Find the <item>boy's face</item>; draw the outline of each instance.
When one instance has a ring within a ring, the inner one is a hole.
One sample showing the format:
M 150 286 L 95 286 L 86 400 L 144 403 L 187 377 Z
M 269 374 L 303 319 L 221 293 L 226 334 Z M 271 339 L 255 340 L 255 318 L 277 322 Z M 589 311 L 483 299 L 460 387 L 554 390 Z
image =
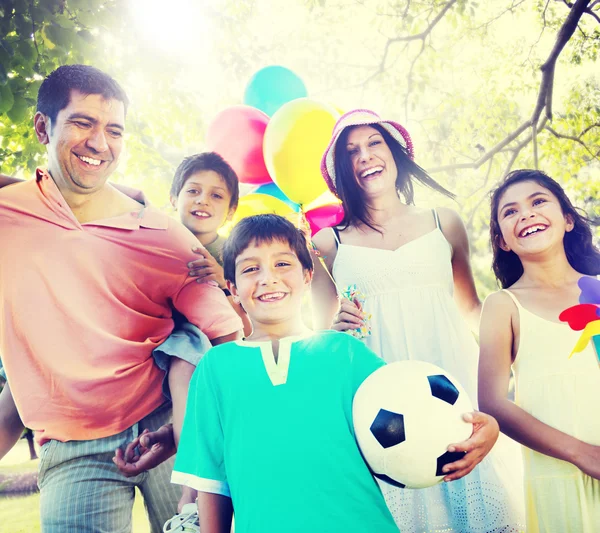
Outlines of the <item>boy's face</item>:
M 229 284 L 234 298 L 238 299 L 249 316 L 255 329 L 261 325 L 274 325 L 296 320 L 301 321 L 301 306 L 304 292 L 310 284 L 313 273 L 304 269 L 295 253 L 285 241 L 275 240 L 270 243 L 257 244 L 253 242 L 236 258 L 235 273 L 236 284 Z
M 191 174 L 185 182 L 177 198 L 171 197 L 171 202 L 178 211 L 182 223 L 193 233 L 197 235 L 216 232 L 234 212 L 230 207 L 231 195 L 223 178 L 213 170 L 206 170 Z

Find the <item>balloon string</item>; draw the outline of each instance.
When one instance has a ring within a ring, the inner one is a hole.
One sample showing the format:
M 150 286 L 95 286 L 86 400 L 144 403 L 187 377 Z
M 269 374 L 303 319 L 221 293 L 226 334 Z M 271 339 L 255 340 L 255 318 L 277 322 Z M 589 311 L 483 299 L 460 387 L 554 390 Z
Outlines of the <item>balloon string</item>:
M 343 294 L 329 270 L 325 262 L 325 257 L 321 255 L 313 240 L 309 240 L 311 248 L 314 254 L 320 262 L 323 268 L 329 277 L 337 291 L 339 295 Z

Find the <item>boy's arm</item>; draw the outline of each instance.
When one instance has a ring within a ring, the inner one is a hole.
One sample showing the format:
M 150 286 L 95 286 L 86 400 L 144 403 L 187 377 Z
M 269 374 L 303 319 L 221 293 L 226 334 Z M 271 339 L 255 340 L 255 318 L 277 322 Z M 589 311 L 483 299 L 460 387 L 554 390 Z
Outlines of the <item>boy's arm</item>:
M 0 174 L 0 188 L 9 185 L 23 181 L 23 180 L 2 174 Z
M 190 380 L 195 368 L 193 364 L 177 357 L 172 357 L 168 374 L 168 381 L 173 407 L 173 423 L 162 426 L 154 432 L 145 432 L 127 446 L 125 450 L 117 449 L 113 461 L 121 472 L 127 477 L 132 477 L 157 466 L 175 454 L 178 445 L 185 412 Z M 239 338 L 239 332 L 212 339 L 211 344 L 214 346 L 228 342 Z M 141 451 L 141 455 L 135 455 L 136 448 Z
M 197 500 L 199 521 L 200 521 L 200 530 L 203 533 L 230 533 L 233 514 L 232 500 L 228 497 L 217 494 L 203 492 L 199 492 Z
M 175 443 L 178 447 L 188 394 L 189 385 L 195 366 L 184 360 L 173 356 L 168 375 L 169 390 L 170 389 L 173 407 L 173 430 Z M 235 340 L 239 338 L 239 331 L 234 333 L 213 339 L 210 343 L 214 346 Z
M 17 411 L 8 383 L 6 383 L 0 394 L 0 459 L 2 459 L 12 448 L 20 437 L 24 429 L 24 426 Z

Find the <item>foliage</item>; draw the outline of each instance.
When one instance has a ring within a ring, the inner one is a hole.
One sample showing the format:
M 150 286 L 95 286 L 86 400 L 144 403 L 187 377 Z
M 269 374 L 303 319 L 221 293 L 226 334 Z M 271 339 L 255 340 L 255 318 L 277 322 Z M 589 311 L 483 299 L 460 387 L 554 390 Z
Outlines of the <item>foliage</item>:
M 159 3 L 164 25 L 146 36 L 134 22 L 151 11 L 152 0 L 144 4 L 143 12 L 131 8 L 133 0 L 4 0 L 0 7 L 0 113 L 0 172 L 26 176 L 44 159 L 31 127 L 37 89 L 43 76 L 62 63 L 91 63 L 110 73 L 124 85 L 133 101 L 128 118 L 127 156 L 116 179 L 144 189 L 153 203 L 166 207 L 168 187 L 174 168 L 183 156 L 202 150 L 207 123 L 224 107 L 241 103 L 245 84 L 258 69 L 271 64 L 283 64 L 301 75 L 312 97 L 346 109 L 365 106 L 405 123 L 414 138 L 418 162 L 459 196 L 457 208 L 465 219 L 473 247 L 473 264 L 482 297 L 494 288 L 487 232 L 488 191 L 511 168 L 539 166 L 563 183 L 577 204 L 599 225 L 600 83 L 595 64 L 600 44 L 600 3 L 588 1 L 526 0 L 477 1 L 469 0 L 289 0 L 284 11 L 276 0 L 217 0 L 205 8 L 183 0 Z M 551 103 L 542 110 L 535 133 L 530 125 L 508 143 L 508 136 L 532 117 L 538 96 L 545 88 L 541 67 L 547 63 L 569 16 L 584 7 L 557 61 L 549 91 Z M 421 203 L 445 203 L 422 190 L 416 199 Z

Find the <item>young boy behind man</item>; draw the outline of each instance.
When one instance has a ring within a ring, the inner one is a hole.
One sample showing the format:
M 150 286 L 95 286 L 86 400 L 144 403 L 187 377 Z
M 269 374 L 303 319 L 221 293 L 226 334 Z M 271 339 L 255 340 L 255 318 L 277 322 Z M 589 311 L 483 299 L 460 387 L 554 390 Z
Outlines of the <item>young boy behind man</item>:
M 314 333 L 303 324 L 301 314 L 302 298 L 312 279 L 313 265 L 305 238 L 291 223 L 276 215 L 257 215 L 243 220 L 235 227 L 223 249 L 224 273 L 234 300 L 243 306 L 252 323 L 253 333 L 244 340 L 211 349 L 200 362 L 191 380 L 183 430 L 172 480 L 197 489 L 201 532 L 206 533 L 229 533 L 235 506 L 237 533 L 299 532 L 328 533 L 332 531 L 356 532 L 375 531 L 382 533 L 398 531 L 377 485 L 361 455 L 354 437 L 351 416 L 353 396 L 364 379 L 385 363 L 359 341 L 347 335 L 331 331 Z

